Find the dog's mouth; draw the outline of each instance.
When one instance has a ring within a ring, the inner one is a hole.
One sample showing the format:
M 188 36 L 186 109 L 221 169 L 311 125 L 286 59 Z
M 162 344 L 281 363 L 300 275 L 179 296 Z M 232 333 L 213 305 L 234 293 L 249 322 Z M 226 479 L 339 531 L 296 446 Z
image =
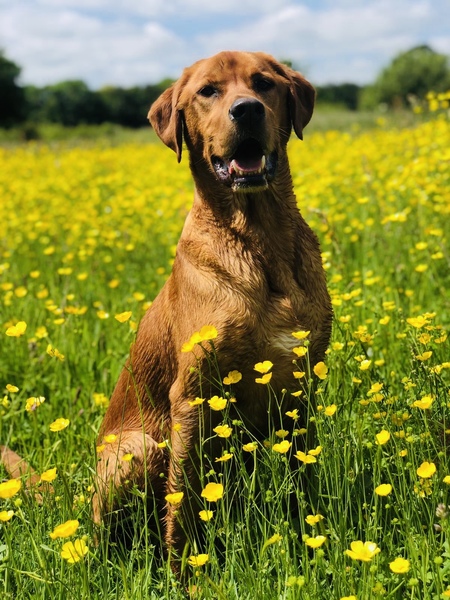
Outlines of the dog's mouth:
M 277 161 L 277 152 L 265 153 L 260 143 L 255 138 L 249 138 L 240 143 L 230 158 L 226 159 L 216 156 L 212 156 L 211 161 L 218 179 L 231 187 L 233 191 L 259 191 L 268 187 L 268 183 L 274 178 Z

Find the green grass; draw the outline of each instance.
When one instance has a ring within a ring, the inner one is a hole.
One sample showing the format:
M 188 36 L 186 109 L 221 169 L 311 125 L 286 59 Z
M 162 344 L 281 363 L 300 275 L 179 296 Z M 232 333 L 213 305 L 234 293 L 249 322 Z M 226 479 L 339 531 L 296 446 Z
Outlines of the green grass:
M 43 123 L 24 123 L 26 124 L 9 129 L 0 129 L 0 145 L 13 145 L 26 143 L 28 139 L 50 144 L 63 142 L 69 144 L 97 142 L 115 145 L 126 143 L 146 143 L 156 141 L 156 136 L 149 126 L 136 129 L 132 129 L 109 123 L 105 123 L 101 125 L 81 125 L 74 127 L 65 127 L 59 124 Z M 352 111 L 338 107 L 319 104 L 316 108 L 312 122 L 308 126 L 308 133 L 315 132 L 324 132 L 329 130 L 348 131 L 358 131 L 376 127 L 380 118 L 389 126 L 405 127 L 411 126 L 416 118 L 410 110 L 386 111 Z
M 333 336 L 326 362 L 329 372 L 314 394 L 310 368 L 298 383 L 300 420 L 282 414 L 284 429 L 297 430 L 286 438 L 294 443 L 285 455 L 272 449 L 280 439 L 274 431 L 252 454 L 241 450 L 246 425 L 223 417 L 234 433 L 222 443 L 234 458 L 218 463 L 201 455 L 205 481 L 223 482 L 224 498 L 203 506 L 215 512 L 212 521 L 197 523 L 205 538 L 191 554 L 207 553 L 210 559 L 203 567 L 189 568 L 192 598 L 241 600 L 375 598 L 438 600 L 450 585 L 450 559 L 448 510 L 450 486 L 442 481 L 450 472 L 448 460 L 450 365 L 448 332 L 450 320 L 449 183 L 450 126 L 444 119 L 400 132 L 389 129 L 347 134 L 317 133 L 291 146 L 291 166 L 302 211 L 320 237 L 335 311 Z M 107 524 L 97 532 L 91 520 L 90 501 L 94 471 L 96 435 L 105 409 L 101 394 L 110 396 L 135 334 L 135 326 L 167 277 L 177 239 L 192 196 L 192 184 L 185 161 L 177 169 L 175 155 L 162 147 L 129 142 L 125 145 L 46 148 L 34 145 L 2 151 L 0 258 L 0 391 L 0 439 L 26 458 L 38 473 L 57 467 L 53 494 L 42 490 L 44 502 L 38 505 L 32 493 L 21 492 L 9 499 L 0 499 L 0 511 L 14 510 L 14 517 L 0 524 L 0 599 L 129 600 L 186 598 L 186 585 L 175 578 L 164 555 L 160 531 L 149 519 L 147 500 L 137 489 L 131 497 L 130 547 L 113 540 Z M 357 540 L 375 542 L 381 551 L 368 562 L 354 560 L 345 552 Z M 83 538 L 89 550 L 85 558 L 71 565 L 60 555 L 63 543 Z M 53 540 L 49 535 L 57 525 L 76 518 L 80 524 L 75 536 Z M 292 455 L 306 435 L 308 451 L 320 446 L 315 463 L 306 464 Z M 400 555 L 411 563 L 407 574 L 394 574 L 388 565 Z M 18 321 L 27 322 L 26 334 L 15 338 L 4 333 Z M 433 462 L 437 471 L 424 479 L 416 473 L 424 461 Z M 48 426 L 60 416 L 71 420 L 68 428 L 53 433 Z M 44 396 L 46 400 L 31 413 L 24 409 L 28 398 Z M 315 550 L 305 540 L 323 534 L 327 541 Z M 380 496 L 374 491 L 381 483 L 393 486 L 389 496 Z M 132 310 L 132 320 L 119 324 L 113 315 Z M 431 395 L 431 408 L 419 408 L 413 403 Z M 49 345 L 64 355 L 64 361 L 48 354 Z M 319 514 L 325 517 L 312 526 L 305 517 Z M 385 444 L 376 443 L 381 431 L 391 434 Z M 222 395 L 232 397 L 232 387 L 223 385 Z M 7 384 L 18 386 L 19 392 L 8 391 Z M 423 325 L 413 319 L 425 315 Z

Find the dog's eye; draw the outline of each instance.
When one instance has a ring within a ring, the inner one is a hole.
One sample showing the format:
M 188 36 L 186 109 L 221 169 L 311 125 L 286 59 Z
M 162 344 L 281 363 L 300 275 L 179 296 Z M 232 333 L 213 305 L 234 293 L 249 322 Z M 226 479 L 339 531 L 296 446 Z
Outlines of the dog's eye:
M 217 93 L 217 92 L 216 88 L 211 85 L 206 85 L 199 90 L 198 93 L 200 95 L 207 98 L 211 97 Z
M 262 79 L 256 79 L 254 82 L 254 86 L 256 90 L 256 91 L 263 92 L 267 91 L 273 88 L 275 85 L 274 81 L 264 78 L 260 78 Z

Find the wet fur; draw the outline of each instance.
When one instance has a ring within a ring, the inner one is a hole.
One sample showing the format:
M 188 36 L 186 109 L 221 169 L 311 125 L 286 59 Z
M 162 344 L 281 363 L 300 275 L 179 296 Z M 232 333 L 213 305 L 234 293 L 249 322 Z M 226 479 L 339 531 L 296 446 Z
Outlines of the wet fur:
M 129 485 L 150 489 L 163 506 L 165 494 L 182 490 L 186 494 L 177 514 L 169 503 L 165 508 L 165 543 L 181 556 L 187 538 L 181 523 L 196 522 L 198 508 L 192 498 L 202 490 L 196 468 L 199 439 L 198 412 L 187 403 L 200 394 L 195 353 L 181 353 L 182 344 L 204 325 L 215 325 L 219 335 L 214 342 L 221 376 L 236 368 L 244 375 L 234 388 L 240 416 L 250 430 L 261 438 L 267 431 L 267 387 L 255 383 L 254 364 L 267 359 L 274 363 L 271 385 L 277 395 L 284 388 L 294 387 L 292 348 L 298 344 L 290 333 L 299 330 L 310 330 L 309 358 L 312 365 L 323 359 L 329 341 L 332 313 L 317 238 L 298 211 L 285 148 L 293 127 L 299 138 L 313 111 L 314 89 L 301 75 L 262 53 L 224 52 L 194 64 L 153 105 L 148 116 L 157 134 L 181 159 L 183 138 L 186 144 L 195 185 L 194 201 L 179 241 L 171 275 L 142 320 L 128 360 L 118 380 L 98 436 L 99 445 L 107 433 L 118 437 L 99 454 L 93 512 L 97 524 L 112 510 Z M 236 193 L 218 180 L 211 166 L 211 155 L 225 156 L 241 134 L 229 116 L 230 105 L 240 97 L 258 98 L 265 106 L 265 117 L 256 134 L 266 147 L 279 153 L 275 178 L 265 190 Z M 254 91 L 254 73 L 264 73 L 276 83 L 274 89 L 265 94 Z M 211 100 L 198 95 L 200 87 L 211 80 L 220 87 L 220 96 Z M 221 417 L 206 406 L 203 410 L 207 437 Z M 301 408 L 301 402 L 289 394 L 283 409 Z M 219 392 L 212 386 L 205 385 L 203 396 Z M 135 455 L 131 463 L 120 460 L 126 452 Z M 221 455 L 217 439 L 208 450 Z M 157 445 L 168 438 L 171 450 Z

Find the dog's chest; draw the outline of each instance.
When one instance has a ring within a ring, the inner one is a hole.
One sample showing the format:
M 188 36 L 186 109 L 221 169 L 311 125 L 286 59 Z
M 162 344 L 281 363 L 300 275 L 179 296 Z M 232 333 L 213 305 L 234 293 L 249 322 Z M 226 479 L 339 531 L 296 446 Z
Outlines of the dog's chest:
M 285 380 L 283 387 L 287 384 L 286 380 L 292 378 L 293 366 L 292 362 L 296 357 L 292 349 L 305 343 L 292 336 L 294 332 L 305 329 L 306 323 L 302 323 L 300 311 L 296 310 L 295 302 L 287 295 L 280 295 L 276 294 L 267 296 L 263 302 L 260 296 L 257 300 L 244 303 L 234 312 L 233 327 L 227 334 L 227 339 L 235 337 L 235 358 L 239 357 L 240 365 L 246 364 L 252 370 L 255 363 L 267 360 L 272 362 L 277 375 L 276 380 Z M 240 339 L 236 339 L 236 331 L 240 331 Z

